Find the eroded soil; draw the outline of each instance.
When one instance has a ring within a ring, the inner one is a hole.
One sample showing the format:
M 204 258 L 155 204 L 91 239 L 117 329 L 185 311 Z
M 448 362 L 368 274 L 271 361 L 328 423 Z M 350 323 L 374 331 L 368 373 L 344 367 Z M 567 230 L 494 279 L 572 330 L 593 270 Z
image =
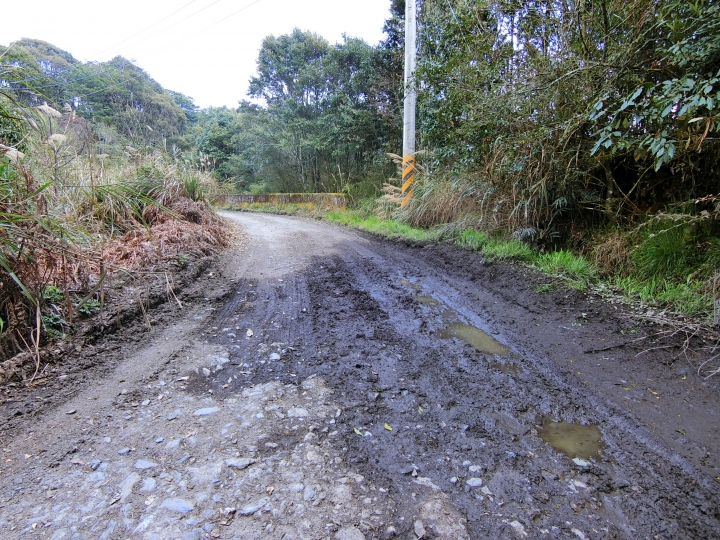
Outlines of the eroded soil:
M 678 349 L 653 349 L 651 329 L 638 325 L 617 306 L 552 283 L 550 279 L 520 267 L 485 263 L 477 256 L 446 245 L 412 246 L 377 240 L 366 235 L 309 220 L 256 214 L 234 214 L 249 236 L 246 250 L 229 251 L 181 294 L 182 309 L 169 303 L 150 312 L 156 323 L 150 332 L 140 323 L 97 341 L 83 371 L 71 367 L 83 354 L 68 359 L 68 372 L 50 384 L 59 391 L 13 389 L 12 400 L 4 402 L 3 467 L 0 483 L 0 527 L 3 537 L 92 538 L 710 538 L 719 537 L 718 383 L 697 377 L 693 368 L 702 358 L 678 356 Z

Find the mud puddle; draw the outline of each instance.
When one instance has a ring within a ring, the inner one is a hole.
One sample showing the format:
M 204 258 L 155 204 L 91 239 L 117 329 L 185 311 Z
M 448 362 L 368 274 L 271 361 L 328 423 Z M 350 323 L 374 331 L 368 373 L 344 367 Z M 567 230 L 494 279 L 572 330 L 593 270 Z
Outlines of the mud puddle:
M 421 285 L 402 279 L 401 283 L 416 291 L 415 300 L 435 311 L 439 312 L 445 327 L 436 332 L 436 336 L 442 340 L 448 340 L 456 338 L 468 344 L 481 353 L 503 357 L 510 357 L 514 355 L 510 349 L 482 330 L 459 320 L 459 314 L 453 309 L 446 306 L 434 297 L 424 293 L 424 289 Z M 495 369 L 507 374 L 518 374 L 523 370 L 517 363 L 493 361 L 489 364 Z
M 595 425 L 585 425 L 548 421 L 543 424 L 542 429 L 538 431 L 538 436 L 548 443 L 557 450 L 565 454 L 572 459 L 578 458 L 582 460 L 599 459 L 605 447 L 600 429 Z

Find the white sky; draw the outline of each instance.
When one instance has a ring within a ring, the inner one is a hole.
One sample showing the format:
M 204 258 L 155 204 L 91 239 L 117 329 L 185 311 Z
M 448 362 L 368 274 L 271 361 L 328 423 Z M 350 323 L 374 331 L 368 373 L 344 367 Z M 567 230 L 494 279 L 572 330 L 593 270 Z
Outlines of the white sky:
M 342 34 L 362 38 L 374 45 L 381 40 L 384 20 L 389 16 L 390 0 L 24 0 L 13 7 L 13 16 L 0 28 L 0 44 L 5 45 L 24 37 L 46 41 L 68 52 L 80 61 L 104 61 L 119 54 L 133 61 L 164 87 L 191 96 L 200 107 L 227 105 L 234 108 L 246 96 L 248 81 L 255 72 L 258 53 L 264 36 L 290 33 L 294 27 L 315 32 L 333 43 L 342 41 Z

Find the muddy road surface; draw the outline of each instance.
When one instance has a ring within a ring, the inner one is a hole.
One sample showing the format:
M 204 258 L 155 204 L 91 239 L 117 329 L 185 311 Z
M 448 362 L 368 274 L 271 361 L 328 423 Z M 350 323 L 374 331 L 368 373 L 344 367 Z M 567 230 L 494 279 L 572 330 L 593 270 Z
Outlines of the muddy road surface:
M 139 324 L 102 340 L 94 346 L 91 364 L 63 379 L 68 398 L 60 401 L 37 389 L 5 399 L 0 484 L 0 537 L 65 539 L 186 538 L 370 539 L 599 538 L 720 538 L 717 383 L 696 377 L 693 359 L 668 349 L 654 350 L 651 338 L 615 305 L 569 289 L 525 268 L 483 262 L 478 256 L 449 246 L 401 245 L 312 220 L 244 213 L 225 215 L 241 224 L 247 239 L 242 248 L 230 250 L 196 282 L 193 294 L 179 295 L 184 307 L 162 308 L 150 332 Z

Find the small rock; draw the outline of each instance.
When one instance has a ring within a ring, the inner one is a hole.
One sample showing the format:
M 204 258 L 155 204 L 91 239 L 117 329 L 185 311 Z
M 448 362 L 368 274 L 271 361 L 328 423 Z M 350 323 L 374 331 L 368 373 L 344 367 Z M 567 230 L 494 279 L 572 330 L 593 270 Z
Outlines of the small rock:
M 133 467 L 140 470 L 145 470 L 154 468 L 158 466 L 158 464 L 147 460 L 139 459 L 141 460 L 137 460 Z
M 193 413 L 195 417 L 196 416 L 206 416 L 219 412 L 219 407 L 211 407 L 209 408 L 204 408 L 197 410 Z
M 276 353 L 272 353 L 269 357 L 269 360 L 272 361 L 277 361 L 281 359 L 281 358 L 280 354 Z
M 453 484 L 456 484 L 458 482 L 458 478 L 454 476 L 450 478 L 450 482 Z
M 524 528 L 524 527 L 521 523 L 516 520 L 510 523 L 511 526 L 519 536 L 523 537 L 527 537 L 528 535 Z
M 66 411 L 67 416 L 68 415 L 72 415 L 76 413 L 77 412 L 76 409 L 73 409 Z
M 314 488 L 309 485 L 304 488 L 304 490 L 303 497 L 304 501 L 311 501 L 315 499 L 316 495 Z
M 190 512 L 194 509 L 194 505 L 190 502 L 186 500 L 178 498 L 171 498 L 166 500 L 162 503 L 162 507 L 175 512 L 182 513 L 186 513 Z
M 99 460 L 93 460 L 89 463 L 91 470 L 93 470 L 94 471 L 98 469 L 102 462 Z
M 490 489 L 486 486 L 484 486 L 481 488 L 481 492 L 486 495 L 488 496 L 492 496 L 493 494 Z
M 146 406 L 150 404 L 150 400 L 148 399 L 144 400 L 141 404 L 142 406 Z
M 202 371 L 204 376 L 208 377 L 209 375 L 210 377 L 211 371 L 207 368 L 203 368 Z
M 470 477 L 466 482 L 467 485 L 471 487 L 478 487 L 482 485 L 482 479 L 475 477 Z
M 270 500 L 267 496 L 257 500 L 242 507 L 238 512 L 240 515 L 247 516 L 253 514 L 264 507 Z
M 576 465 L 577 465 L 581 467 L 587 467 L 591 464 L 587 460 L 577 457 L 572 460 Z
M 225 460 L 227 467 L 242 470 L 246 468 L 251 464 L 255 463 L 255 460 L 250 458 L 231 458 Z
M 143 484 L 141 488 L 141 491 L 146 492 L 153 492 L 157 485 L 155 479 L 151 478 L 145 478 L 143 482 Z
M 176 439 L 169 441 L 166 445 L 166 449 L 171 450 L 177 449 L 180 445 L 181 441 L 180 439 Z
M 472 473 L 478 472 L 482 472 L 482 467 L 478 465 L 472 465 L 474 466 L 470 466 L 468 470 Z
M 177 419 L 181 414 L 181 412 L 177 410 L 175 411 L 173 411 L 167 418 L 168 421 L 171 421 Z
M 120 455 L 125 455 L 131 452 L 131 449 L 126 447 L 125 448 L 121 448 L 117 453 Z
M 155 439 L 155 443 L 159 443 L 157 444 L 164 442 L 164 438 L 162 437 L 158 437 Z
M 337 540 L 365 540 L 365 536 L 360 530 L 355 527 L 345 527 L 341 529 L 335 534 L 334 539 Z
M 287 415 L 290 417 L 307 417 L 309 414 L 306 408 L 295 407 L 288 410 Z
M 574 528 L 570 531 L 574 534 L 579 538 L 582 540 L 586 540 L 587 537 L 586 536 L 583 532 L 577 529 Z
M 417 519 L 414 523 L 413 529 L 418 539 L 422 539 L 426 534 L 426 530 L 422 521 L 418 520 Z

